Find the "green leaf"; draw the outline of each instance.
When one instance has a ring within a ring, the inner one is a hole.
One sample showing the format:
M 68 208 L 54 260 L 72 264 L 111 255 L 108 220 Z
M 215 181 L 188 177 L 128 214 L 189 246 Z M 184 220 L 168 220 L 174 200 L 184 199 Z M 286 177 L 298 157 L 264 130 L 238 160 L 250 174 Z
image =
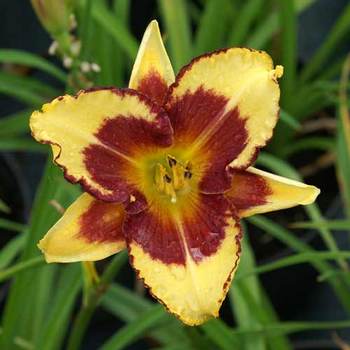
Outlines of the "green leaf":
M 228 46 L 236 46 L 243 45 L 245 42 L 246 36 L 252 24 L 257 17 L 260 13 L 263 4 L 263 0 L 246 0 L 241 6 L 239 10 L 239 14 L 236 19 L 230 33 L 228 40 Z
M 42 256 L 38 257 L 35 257 L 26 261 L 20 262 L 12 266 L 0 271 L 0 282 L 2 282 L 12 277 L 16 274 L 22 271 L 41 265 L 43 265 L 45 262 Z
M 301 129 L 301 125 L 298 120 L 297 121 L 294 117 L 284 110 L 281 110 L 280 113 L 280 118 L 281 122 L 285 123 L 287 126 L 296 131 L 298 131 Z
M 154 348 L 153 347 L 150 349 L 155 350 L 186 350 L 191 349 L 186 347 L 182 344 L 177 344 L 179 345 L 171 345 L 167 346 L 159 347 L 158 346 Z
M 224 322 L 218 319 L 208 321 L 199 327 L 205 332 L 205 333 L 216 345 L 218 349 L 227 350 L 231 350 L 236 347 L 237 349 L 241 348 L 240 345 L 239 338 L 233 335 L 232 329 L 227 326 Z
M 67 350 L 75 350 L 79 348 L 90 321 L 102 295 L 101 291 L 105 291 L 108 287 L 113 279 L 118 273 L 127 260 L 127 255 L 126 251 L 122 251 L 122 252 L 114 256 L 112 260 L 103 273 L 101 277 L 98 282 L 89 289 L 85 298 L 85 301 L 80 310 L 73 324 L 72 330 L 68 339 Z
M 130 322 L 136 319 L 139 313 L 149 310 L 153 304 L 145 299 L 137 296 L 136 294 L 132 293 L 127 289 L 119 285 L 114 283 L 110 287 L 102 298 L 101 303 L 103 307 L 112 313 L 112 314 L 126 322 Z
M 136 294 L 129 291 L 125 288 L 114 283 L 102 299 L 102 306 L 106 309 L 111 312 L 117 317 L 122 319 L 127 322 L 134 322 L 139 314 L 150 310 L 154 304 L 144 299 Z M 164 310 L 164 326 L 160 329 L 155 329 L 149 332 L 149 335 L 165 345 L 171 345 L 179 343 L 180 341 L 184 349 L 192 348 L 191 343 L 183 329 L 182 324 L 171 315 Z M 229 328 L 220 320 L 214 320 L 201 326 L 206 335 L 215 343 L 218 345 L 224 343 L 228 344 L 230 338 L 232 342 L 233 337 L 229 336 L 229 339 L 223 339 L 224 334 L 229 335 Z
M 113 3 L 113 8 L 115 15 L 125 24 L 123 25 L 127 25 L 129 18 L 131 5 L 130 0 L 114 0 Z
M 191 342 L 191 344 L 195 349 L 208 350 L 212 350 L 215 345 L 208 336 L 199 330 L 198 327 L 185 327 L 185 330 L 187 335 Z
M 27 137 L 1 137 L 0 142 L 0 151 L 20 151 L 41 152 L 46 153 L 47 151 L 47 147 L 43 145 L 38 143 L 32 139 Z
M 104 29 L 104 30 L 110 34 L 114 41 L 128 56 L 132 61 L 135 59 L 138 49 L 138 44 L 136 40 L 129 31 L 124 24 L 120 21 L 116 20 L 112 13 L 100 2 L 95 2 L 92 11 L 92 15 L 96 22 L 100 24 Z
M 54 298 L 51 298 L 50 305 L 50 312 L 45 325 L 40 334 L 38 342 L 36 346 L 38 349 L 53 350 L 58 350 L 62 348 L 62 343 L 66 334 L 71 315 L 75 306 L 75 302 L 82 285 L 81 276 L 81 272 L 78 264 L 72 264 L 61 270 L 60 279 L 57 288 L 57 292 Z
M 166 43 L 169 43 L 170 53 L 175 72 L 177 72 L 183 65 L 187 64 L 192 57 L 191 35 L 189 18 L 186 1 L 182 0 L 158 0 L 158 2 L 166 29 L 167 38 Z
M 11 211 L 7 204 L 1 199 L 0 200 L 0 212 L 8 213 L 12 212 Z M 0 222 L 0 228 L 1 226 L 1 220 Z
M 318 0 L 294 0 L 295 2 L 295 6 L 298 12 L 301 12 L 305 10 L 316 2 Z
M 18 272 L 14 280 L 11 285 L 2 316 L 3 333 L 1 337 L 1 348 L 8 349 L 15 336 L 21 337 L 33 342 L 38 328 L 43 327 L 40 323 L 43 319 L 41 312 L 46 311 L 38 308 L 38 305 L 42 305 L 44 301 L 40 299 L 43 295 L 40 289 L 50 287 L 52 279 L 49 275 L 55 266 L 50 265 L 39 269 L 34 269 L 23 272 Z M 42 258 L 36 245 L 39 240 L 42 236 L 57 219 L 59 215 L 53 207 L 48 204 L 50 200 L 55 199 L 64 205 L 60 184 L 63 183 L 61 171 L 52 165 L 52 161 L 48 160 L 47 167 L 35 199 L 25 245 L 19 261 L 24 262 L 32 258 Z M 20 313 L 22 318 L 17 318 Z
M 31 114 L 32 110 L 27 109 L 29 110 L 24 110 L 4 117 L 0 119 L 0 133 L 1 137 L 3 137 L 15 135 L 27 132 L 29 131 L 29 118 Z
M 8 266 L 11 262 L 19 253 L 23 247 L 25 243 L 26 238 L 25 234 L 20 234 L 13 238 L 4 246 L 2 248 L 0 251 L 0 269 L 2 270 Z
M 295 169 L 287 163 L 271 155 L 265 153 L 261 153 L 259 158 L 258 163 L 263 165 L 277 172 L 280 176 L 291 177 L 289 178 L 299 181 L 303 181 Z M 327 228 L 323 227 L 318 227 L 318 230 L 324 242 L 330 251 L 335 252 L 339 251 L 337 244 L 331 232 Z M 317 204 L 314 203 L 304 207 L 307 214 L 312 220 L 317 221 L 322 221 L 323 218 Z M 338 263 L 340 267 L 346 270 L 347 268 L 347 264 L 343 259 L 338 259 Z
M 318 78 L 320 80 L 330 80 L 336 78 L 340 75 L 344 61 L 345 57 L 340 57 L 339 59 L 335 59 L 334 62 L 332 62 L 320 72 L 319 71 Z
M 306 137 L 296 141 L 286 146 L 283 150 L 283 156 L 288 157 L 297 153 L 313 150 L 330 151 L 335 150 L 335 142 L 334 138 L 330 137 L 324 137 L 320 136 L 320 137 L 314 136 L 316 137 Z
M 350 230 L 350 220 L 320 220 L 322 221 L 301 222 L 296 222 L 291 224 L 292 229 L 293 228 L 300 229 L 312 229 L 310 228 L 316 229 L 321 227 L 324 228 L 331 230 L 339 230 L 341 231 L 346 230 Z
M 12 342 L 15 347 L 15 349 L 32 350 L 33 350 L 34 347 L 32 343 L 23 338 L 17 336 L 13 338 L 13 342 Z M 1 328 L 0 327 L 0 336 L 3 332 Z
M 0 228 L 1 228 L 17 232 L 21 232 L 25 230 L 26 228 L 26 226 L 20 223 L 15 222 L 10 220 L 0 218 Z
M 42 105 L 46 101 L 55 97 L 60 94 L 58 91 L 50 86 L 39 81 L 33 78 L 18 76 L 11 74 L 0 72 L 0 93 L 4 94 L 17 99 L 29 105 L 34 107 Z
M 125 71 L 131 71 L 131 66 L 132 62 L 130 62 L 124 57 L 123 53 L 120 48 L 115 45 L 112 45 L 112 50 L 111 57 L 114 58 L 114 62 L 112 59 L 111 68 L 114 77 L 115 85 L 120 86 L 126 86 L 128 82 L 125 81 Z M 131 6 L 130 0 L 114 0 L 114 10 L 115 16 L 124 26 L 129 27 L 129 21 Z
M 126 322 L 131 322 L 135 321 L 140 313 L 143 313 L 151 309 L 154 304 L 123 287 L 117 284 L 112 284 L 112 285 L 103 297 L 101 301 L 102 306 L 118 318 L 119 318 Z M 168 318 L 166 323 L 167 327 L 164 327 L 160 330 L 154 330 L 150 332 L 150 336 L 157 340 L 159 342 L 169 345 L 175 344 L 179 341 L 185 347 L 190 347 L 190 344 L 182 327 L 179 327 L 180 323 L 169 314 L 164 311 Z
M 278 14 L 273 12 L 266 17 L 261 22 L 257 27 L 247 39 L 246 42 L 247 46 L 257 49 L 263 49 L 276 31 L 278 30 L 279 25 L 279 21 Z
M 38 69 L 43 71 L 51 75 L 59 80 L 64 83 L 66 83 L 67 77 L 66 73 L 50 62 L 43 58 L 37 55 L 25 51 L 8 49 L 0 49 L 0 63 L 10 63 L 22 65 Z
M 265 48 L 267 44 L 274 34 L 278 31 L 280 22 L 278 16 L 278 14 L 275 10 L 269 13 L 262 16 L 262 21 L 257 25 L 255 29 L 253 29 L 251 34 L 248 38 L 246 42 L 248 47 L 256 48 L 257 49 L 261 49 Z M 313 4 L 317 0 L 295 0 L 295 5 L 297 13 L 299 14 Z
M 224 37 L 226 33 L 228 24 L 232 21 L 233 10 L 232 9 L 232 5 L 229 0 L 208 0 L 205 5 L 204 11 L 202 13 L 196 34 L 194 48 L 194 52 L 195 56 L 223 47 Z M 217 21 L 219 17 L 221 21 Z M 215 31 L 211 29 L 215 27 Z
M 235 278 L 229 291 L 231 306 L 235 315 L 239 326 L 248 328 L 277 322 L 278 318 L 269 299 L 265 294 L 260 282 L 256 276 L 252 275 L 242 281 L 240 276 L 246 276 L 247 272 L 255 269 L 255 259 L 246 234 L 243 240 L 241 261 Z M 258 336 L 254 338 L 248 337 L 244 337 L 245 344 L 244 348 L 259 349 L 271 348 L 282 349 L 290 349 L 288 339 L 282 336 L 278 337 Z
M 247 335 L 254 336 L 260 334 L 268 334 L 272 336 L 281 335 L 281 334 L 286 335 L 306 331 L 326 330 L 330 330 L 341 329 L 350 327 L 350 320 L 345 320 L 343 321 L 314 322 L 281 322 L 274 324 L 270 324 L 263 327 L 257 327 L 254 329 L 234 329 L 233 332 L 234 334 L 241 335 L 245 334 Z
M 316 52 L 302 72 L 301 76 L 302 82 L 310 79 L 317 73 L 325 67 L 328 59 L 332 54 L 334 54 L 338 47 L 347 37 L 348 33 L 350 29 L 350 4 L 348 4 L 343 10 L 340 16 L 332 28 L 326 39 L 321 46 Z
M 350 117 L 347 90 L 349 81 L 350 67 L 350 53 L 345 61 L 342 72 L 339 94 L 339 107 L 337 121 L 337 162 L 337 168 L 336 166 L 340 187 L 340 191 L 343 198 L 347 217 L 350 218 L 350 185 L 349 181 L 350 177 Z
M 82 10 L 82 18 L 79 24 L 78 28 L 80 32 L 80 36 L 82 45 L 80 55 L 81 60 L 85 60 L 86 59 L 89 46 L 91 40 L 90 39 L 91 25 L 92 19 L 91 12 L 93 5 L 94 2 L 91 0 L 86 0 L 84 6 Z
M 267 168 L 272 171 L 273 171 L 282 176 L 291 178 L 292 179 L 300 181 L 300 177 L 299 175 L 293 168 L 290 164 L 276 157 L 275 156 L 265 152 L 261 152 L 257 160 L 257 164 L 258 164 Z
M 154 305 L 150 310 L 146 311 L 140 315 L 137 319 L 129 323 L 125 326 L 109 339 L 102 345 L 101 350 L 117 350 L 125 348 L 128 345 L 134 342 L 144 335 L 148 331 L 156 327 L 160 327 L 163 322 L 167 320 L 168 316 L 164 312 L 164 308 L 160 305 Z
M 89 43 L 92 60 L 100 65 L 102 71 L 96 75 L 96 84 L 102 86 L 107 86 L 111 85 L 116 86 L 125 86 L 126 84 L 125 78 L 126 78 L 125 72 L 131 63 L 131 59 L 127 57 L 121 47 L 115 43 L 115 40 L 111 34 L 101 25 L 94 19 L 93 24 L 94 29 L 92 33 L 92 39 Z M 115 22 L 119 22 L 127 29 L 127 14 L 125 13 L 126 9 L 122 6 L 122 2 L 116 1 L 120 5 L 114 10 L 119 12 L 114 14 L 113 19 Z
M 96 85 L 100 86 L 104 86 L 119 85 L 120 82 L 117 83 L 113 74 L 113 70 L 112 65 L 119 67 L 120 64 L 122 70 L 123 66 L 120 60 L 120 55 L 114 55 L 114 51 L 119 52 L 124 58 L 125 54 L 121 49 L 115 42 L 112 36 L 94 19 L 93 24 L 94 29 L 91 34 L 92 39 L 89 43 L 89 53 L 90 51 L 92 56 L 91 60 L 98 64 L 102 71 L 98 73 L 95 78 Z
M 340 257 L 345 258 L 350 258 L 350 251 L 341 251 L 336 253 L 330 252 L 312 252 L 296 254 L 295 255 L 280 259 L 274 262 L 259 266 L 251 270 L 246 271 L 240 274 L 236 278 L 238 281 L 252 275 L 264 273 L 291 266 L 304 263 L 310 263 L 313 261 L 336 259 Z
M 304 253 L 315 252 L 310 246 L 299 239 L 292 233 L 290 231 L 274 222 L 266 217 L 256 215 L 247 219 L 247 221 L 267 232 L 272 236 L 278 240 L 282 242 L 294 250 L 298 252 Z M 344 307 L 350 314 L 350 301 L 348 297 L 348 289 L 347 287 L 341 278 L 339 278 L 339 275 L 333 274 L 334 268 L 326 262 L 321 260 L 313 261 L 309 262 L 322 274 L 329 274 L 333 277 L 329 281 L 333 288 L 337 296 L 342 303 Z
M 246 219 L 250 223 L 256 226 L 265 231 L 273 237 L 282 242 L 294 250 L 300 252 L 307 252 L 312 251 L 311 247 L 310 247 L 287 229 L 276 223 L 270 219 L 266 217 L 259 215 L 255 215 Z
M 279 13 L 281 33 L 282 64 L 284 67 L 284 73 L 281 79 L 282 104 L 288 108 L 293 101 L 293 93 L 295 85 L 297 58 L 297 47 L 296 49 L 297 41 L 297 25 L 296 12 L 294 0 L 286 0 L 278 2 L 280 9 Z
M 309 117 L 313 114 L 334 103 L 331 98 L 333 94 L 329 91 L 325 90 L 322 86 L 318 80 L 316 82 L 301 86 L 296 90 L 294 98 L 293 103 L 290 107 L 290 111 L 296 119 L 300 121 L 305 119 Z M 288 137 L 286 141 L 290 140 L 290 136 Z M 289 133 L 293 136 L 293 131 Z
M 258 279 L 254 276 L 253 276 L 244 280 L 238 280 L 235 278 L 229 291 L 230 301 L 233 312 L 237 325 L 241 327 L 248 328 L 258 325 L 262 325 L 261 321 L 257 316 L 256 308 L 259 308 L 261 299 L 260 292 L 260 287 Z M 242 243 L 242 256 L 237 273 L 238 277 L 244 271 L 251 269 L 255 266 L 255 261 L 254 256 L 249 244 L 247 236 L 245 236 Z M 243 337 L 243 342 L 244 346 L 240 345 L 245 349 L 250 350 L 266 349 L 267 346 L 265 337 L 258 336 L 253 338 L 249 337 Z M 247 299 L 246 294 L 242 292 L 245 287 L 249 288 L 252 294 L 251 296 L 255 305 L 254 312 L 252 302 L 253 301 Z

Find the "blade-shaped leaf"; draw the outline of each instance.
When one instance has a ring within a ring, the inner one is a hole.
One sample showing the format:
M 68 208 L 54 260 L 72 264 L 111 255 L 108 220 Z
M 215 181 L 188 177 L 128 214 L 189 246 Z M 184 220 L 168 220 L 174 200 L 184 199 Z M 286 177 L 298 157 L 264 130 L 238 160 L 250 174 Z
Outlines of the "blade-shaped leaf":
M 38 69 L 43 71 L 55 77 L 64 83 L 66 82 L 67 77 L 66 73 L 50 62 L 43 58 L 39 56 L 29 52 L 19 50 L 5 49 L 0 49 L 0 63 L 9 63 L 18 64 Z

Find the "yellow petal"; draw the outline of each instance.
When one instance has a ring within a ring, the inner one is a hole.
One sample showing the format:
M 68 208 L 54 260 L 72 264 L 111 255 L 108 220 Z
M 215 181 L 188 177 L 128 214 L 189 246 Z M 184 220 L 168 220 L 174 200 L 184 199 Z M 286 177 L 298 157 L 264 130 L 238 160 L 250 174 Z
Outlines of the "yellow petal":
M 121 227 L 124 216 L 124 211 L 121 205 L 98 201 L 88 194 L 84 193 L 68 208 L 60 220 L 53 226 L 39 243 L 38 246 L 45 256 L 46 262 L 62 262 L 91 261 L 100 260 L 118 252 L 125 248 L 125 242 Z
M 238 265 L 240 250 L 240 227 L 232 215 L 229 204 L 222 195 L 201 195 L 200 200 L 194 200 L 187 208 L 171 210 L 165 206 L 153 207 L 136 215 L 127 215 L 124 225 L 124 230 L 132 263 L 139 276 L 150 289 L 151 293 L 182 321 L 189 325 L 198 325 L 213 317 L 218 317 L 220 307 L 225 297 L 234 273 Z
M 43 106 L 42 111 L 37 111 L 32 114 L 30 121 L 30 125 L 33 135 L 38 142 L 53 144 L 54 161 L 65 170 L 65 175 L 68 180 L 74 183 L 81 183 L 86 191 L 100 199 L 119 202 L 125 202 L 134 189 L 127 177 L 132 171 L 136 164 L 136 159 L 141 151 L 147 148 L 168 146 L 171 141 L 172 130 L 167 117 L 163 111 L 144 96 L 132 90 L 110 89 L 99 89 L 82 91 L 76 96 L 65 95 Z
M 129 87 L 145 94 L 152 99 L 159 103 L 162 103 L 167 91 L 168 86 L 174 82 L 175 78 L 172 66 L 164 46 L 157 21 L 153 20 L 148 26 L 144 34 L 132 72 L 129 84 Z
M 231 189 L 225 194 L 231 200 L 239 212 L 239 217 L 247 217 L 256 214 L 289 208 L 298 205 L 307 205 L 313 203 L 320 192 L 318 188 L 314 186 L 307 185 L 303 183 L 279 176 L 251 167 L 244 171 L 234 171 L 233 173 Z
M 280 90 L 277 80 L 282 74 L 283 69 L 280 65 L 274 68 L 272 60 L 268 54 L 264 52 L 242 48 L 233 48 L 204 55 L 195 59 L 181 70 L 172 86 L 166 106 L 174 129 L 174 137 L 176 142 L 194 144 L 190 152 L 194 153 L 206 148 L 212 149 L 217 158 L 224 157 L 234 168 L 246 168 L 252 163 L 259 148 L 264 146 L 271 137 L 278 118 Z M 220 138 L 225 140 L 225 146 L 221 146 Z

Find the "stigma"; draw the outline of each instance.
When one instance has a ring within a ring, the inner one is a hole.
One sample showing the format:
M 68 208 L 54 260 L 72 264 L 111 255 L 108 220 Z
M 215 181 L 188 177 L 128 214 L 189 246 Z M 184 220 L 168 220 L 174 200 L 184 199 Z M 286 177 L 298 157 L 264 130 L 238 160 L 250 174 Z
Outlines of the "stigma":
M 156 188 L 158 192 L 165 195 L 169 197 L 171 203 L 175 204 L 177 201 L 177 197 L 180 191 L 184 189 L 188 184 L 188 182 L 192 177 L 191 167 L 189 163 L 183 164 L 177 161 L 176 158 L 170 155 L 166 155 L 166 164 L 157 163 L 155 166 L 155 172 L 154 179 Z

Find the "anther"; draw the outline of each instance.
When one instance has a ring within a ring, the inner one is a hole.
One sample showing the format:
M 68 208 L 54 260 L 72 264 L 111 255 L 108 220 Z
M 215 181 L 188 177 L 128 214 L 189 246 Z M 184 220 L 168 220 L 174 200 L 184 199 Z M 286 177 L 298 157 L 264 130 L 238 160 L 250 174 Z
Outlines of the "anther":
M 192 177 L 192 173 L 188 170 L 187 169 L 184 173 L 184 177 L 187 179 L 191 179 Z
M 171 168 L 177 164 L 177 160 L 173 157 L 169 155 L 167 156 L 169 165 Z
M 169 175 L 165 174 L 164 176 L 164 180 L 168 183 L 171 183 L 171 179 Z

